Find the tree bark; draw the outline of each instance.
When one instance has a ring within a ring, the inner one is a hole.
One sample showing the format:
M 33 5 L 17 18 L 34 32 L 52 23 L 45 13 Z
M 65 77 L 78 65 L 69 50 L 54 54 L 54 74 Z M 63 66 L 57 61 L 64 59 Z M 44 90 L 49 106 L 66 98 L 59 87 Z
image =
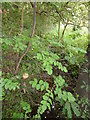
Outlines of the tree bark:
M 22 3 L 22 7 L 21 20 L 21 26 L 19 36 L 21 36 L 23 29 L 23 18 L 24 6 L 24 2 Z M 16 61 L 15 70 L 16 68 L 18 63 L 19 57 L 19 52 L 17 52 L 16 55 L 17 60 Z M 19 43 L 18 45 L 18 50 L 19 48 Z
M 24 7 L 24 2 L 22 3 L 22 7 L 21 20 L 21 25 L 20 34 L 19 35 L 23 34 L 22 33 L 23 27 L 23 19 Z
M 65 26 L 64 25 L 64 29 L 62 33 L 61 39 L 63 39 L 66 28 L 68 24 L 68 19 L 67 22 Z
M 34 2 L 33 13 L 33 27 L 32 32 L 30 36 L 30 38 L 32 38 L 35 32 L 36 19 L 36 1 Z M 29 41 L 26 49 L 23 54 L 22 54 L 16 67 L 15 74 L 17 74 L 18 73 L 18 69 L 23 58 L 27 53 L 30 47 L 30 41 Z
M 60 20 L 59 18 L 58 25 L 58 38 L 60 38 Z

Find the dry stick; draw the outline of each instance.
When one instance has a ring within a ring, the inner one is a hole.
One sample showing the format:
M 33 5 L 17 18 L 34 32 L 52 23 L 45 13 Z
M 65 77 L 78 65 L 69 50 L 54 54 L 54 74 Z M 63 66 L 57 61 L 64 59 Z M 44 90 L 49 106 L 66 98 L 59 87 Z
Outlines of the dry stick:
M 34 2 L 34 5 L 33 12 L 34 10 L 33 15 L 34 13 L 33 20 L 33 27 L 32 32 L 30 38 L 32 38 L 34 34 L 35 30 L 36 18 L 36 2 Z M 30 42 L 29 40 L 27 47 L 25 51 L 20 58 L 18 64 L 17 63 L 15 74 L 17 74 L 19 66 L 20 66 L 21 61 L 23 58 L 27 53 L 30 47 Z

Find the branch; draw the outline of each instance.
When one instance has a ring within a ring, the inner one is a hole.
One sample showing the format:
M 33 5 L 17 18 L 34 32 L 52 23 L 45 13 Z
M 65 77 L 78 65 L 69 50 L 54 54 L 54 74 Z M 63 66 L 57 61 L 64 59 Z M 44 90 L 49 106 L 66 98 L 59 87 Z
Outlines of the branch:
M 30 2 L 32 7 L 33 9 L 34 7 L 34 6 L 32 2 Z
M 63 6 L 66 7 L 67 5 L 70 1 L 66 2 L 67 3 Z
M 21 28 L 19 36 L 20 35 L 21 35 L 23 28 L 23 18 L 24 6 L 24 1 L 22 5 L 22 9 L 21 20 Z
M 32 38 L 34 34 L 35 30 L 36 20 L 36 2 L 34 2 L 33 15 L 34 15 L 33 18 L 33 27 L 32 32 L 30 36 L 30 38 Z M 26 49 L 24 53 L 22 54 L 16 67 L 15 74 L 17 74 L 19 66 L 20 66 L 21 61 L 23 58 L 27 53 L 30 47 L 30 41 L 29 41 Z
M 48 12 L 43 10 L 44 11 L 38 12 L 36 11 L 37 14 L 41 15 L 43 13 L 48 14 Z M 34 6 L 32 2 L 30 2 L 32 7 L 33 9 L 34 7 Z
M 30 37 L 32 38 L 34 34 L 35 30 L 36 20 L 36 2 L 34 2 L 34 6 L 33 10 L 34 8 L 33 15 L 34 15 L 33 18 L 33 27 L 32 32 Z
M 68 18 L 66 25 L 65 24 L 64 29 L 62 33 L 61 40 L 63 38 L 66 28 L 68 24 L 69 19 Z

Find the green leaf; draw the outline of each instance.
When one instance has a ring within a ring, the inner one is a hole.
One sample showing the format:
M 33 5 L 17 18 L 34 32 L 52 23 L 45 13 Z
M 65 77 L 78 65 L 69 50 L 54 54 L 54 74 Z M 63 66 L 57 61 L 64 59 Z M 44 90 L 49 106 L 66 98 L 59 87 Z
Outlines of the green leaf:
M 5 85 L 5 89 L 8 89 L 12 81 L 10 79 Z
M 49 90 L 45 90 L 49 93 L 51 93 L 51 91 Z
M 45 95 L 44 94 L 43 99 L 47 101 L 48 99 L 49 98 Z
M 54 60 L 54 59 L 49 57 L 48 60 L 50 63 L 51 64 L 53 64 Z
M 46 105 L 47 103 L 44 99 L 43 101 L 42 99 L 41 104 Z
M 36 86 L 37 91 L 38 90 L 40 89 L 40 85 L 38 83 Z
M 13 88 L 14 92 L 16 88 L 14 86 Z
M 45 88 L 43 84 L 41 87 L 41 91 L 43 91 Z
M 51 112 L 51 108 L 49 103 L 47 103 L 48 108 Z
M 63 67 L 63 71 L 66 72 L 68 72 L 66 68 L 67 67 Z
M 23 118 L 24 117 L 23 113 L 19 114 L 21 113 L 13 113 L 13 117 L 11 118 Z
M 72 102 L 71 104 L 73 111 L 78 118 L 80 116 L 80 112 L 78 108 L 79 107 L 77 103 L 76 102 Z
M 37 59 L 42 60 L 42 55 L 39 53 L 37 53 Z
M 58 89 L 58 93 L 57 91 L 58 95 L 58 97 L 61 98 L 62 97 L 62 93 L 61 89 Z
M 32 85 L 33 83 L 33 81 L 28 82 Z
M 37 79 L 35 77 L 34 82 L 35 86 L 37 83 Z
M 45 105 L 42 105 L 42 111 L 40 112 L 41 114 L 47 109 L 47 105 L 43 104 Z
M 86 85 L 82 85 L 81 88 L 84 88 L 85 86 Z
M 35 88 L 36 86 L 36 85 L 33 81 L 32 88 Z
M 52 92 L 51 92 L 50 96 L 53 100 L 54 97 Z
M 69 102 L 66 102 L 65 104 L 65 108 L 67 111 L 67 116 L 68 118 L 72 118 L 72 116 L 71 107 Z
M 41 86 L 43 84 L 43 80 L 40 80 L 39 83 Z
M 62 98 L 65 102 L 67 99 L 67 92 L 65 91 L 63 91 Z
M 45 93 L 45 95 L 49 96 L 49 93 Z
M 46 82 L 44 82 L 44 86 L 46 87 L 47 90 L 49 88 L 49 84 Z
M 65 80 L 60 76 L 57 78 L 59 79 L 59 83 L 57 83 L 61 86 L 63 86 L 65 82 Z
M 55 62 L 54 60 L 54 66 L 58 65 L 57 64 L 56 60 Z
M 71 93 L 69 91 L 68 93 L 68 98 L 69 102 L 74 102 L 75 100 L 75 99 Z
M 61 69 L 62 68 L 62 64 L 60 63 L 58 63 L 58 68 Z
M 46 66 L 46 71 L 47 71 L 49 75 L 51 75 L 53 71 L 52 70 L 52 66 Z
M 50 98 L 48 98 L 48 100 L 52 106 L 52 102 Z
M 0 76 L 2 76 L 2 71 L 0 71 Z

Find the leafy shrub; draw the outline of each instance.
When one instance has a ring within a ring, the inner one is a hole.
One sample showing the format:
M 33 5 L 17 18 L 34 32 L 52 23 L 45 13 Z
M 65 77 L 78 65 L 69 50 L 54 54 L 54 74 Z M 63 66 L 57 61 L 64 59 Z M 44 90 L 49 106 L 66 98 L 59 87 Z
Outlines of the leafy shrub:
M 67 66 L 68 65 L 63 63 L 65 63 L 64 59 L 66 59 L 69 63 L 70 64 L 79 65 L 79 67 L 81 62 L 82 64 L 82 57 L 86 52 L 86 46 L 80 48 L 79 45 L 81 43 L 74 44 L 74 40 L 78 39 L 76 37 L 77 35 L 75 32 L 74 36 L 76 36 L 70 40 L 69 39 L 69 44 L 64 37 L 64 42 L 60 43 L 57 37 L 52 35 L 52 36 L 45 35 L 41 37 L 36 35 L 36 36 L 31 39 L 31 46 L 27 54 L 23 59 L 20 66 L 20 70 L 18 72 L 19 79 L 16 79 L 16 76 L 12 77 L 13 75 L 5 77 L 2 78 L 2 85 L 4 89 L 4 93 L 7 90 L 11 91 L 22 90 L 21 93 L 23 94 L 23 98 L 25 96 L 24 94 L 28 95 L 31 103 L 31 97 L 32 97 L 32 102 L 35 99 L 35 96 L 33 98 L 33 94 L 36 95 L 37 92 L 41 97 L 37 100 L 39 104 L 38 105 L 37 114 L 32 117 L 34 118 L 40 118 L 43 113 L 48 109 L 51 111 L 51 107 L 54 100 L 57 104 L 58 102 L 61 108 L 62 108 L 61 111 L 64 116 L 68 118 L 72 118 L 73 117 L 73 113 L 78 117 L 80 117 L 81 113 L 81 111 L 76 98 L 72 93 L 64 89 L 67 87 L 67 83 L 65 79 L 59 74 L 59 76 L 54 76 L 53 71 L 53 67 L 57 67 L 60 71 L 64 73 L 68 73 Z M 29 37 L 22 35 L 21 37 L 19 36 L 15 36 L 14 38 L 10 39 L 3 38 L 3 46 L 4 54 L 7 55 L 8 51 L 12 50 L 11 54 L 13 55 L 13 51 L 15 53 L 19 53 L 20 56 L 25 49 L 29 40 Z M 21 114 L 17 113 L 17 111 L 12 114 L 12 117 L 20 117 L 22 118 L 25 113 L 25 118 L 28 118 L 28 114 L 32 112 L 32 107 L 33 107 L 32 103 L 30 105 L 27 98 L 24 98 L 21 102 L 21 106 L 22 112 Z M 51 77 L 52 87 L 51 87 L 49 82 L 47 82 L 43 79 L 41 79 L 41 74 L 42 72 L 46 73 Z M 27 70 L 30 76 L 25 82 L 22 78 L 22 73 L 23 75 Z M 79 33 L 78 38 L 79 40 L 81 36 Z M 25 89 L 26 93 L 23 93 L 23 89 Z M 25 83 L 27 87 L 26 88 L 23 84 Z M 76 73 L 74 69 L 73 74 L 75 74 Z M 21 87 L 20 89 L 20 85 L 21 83 Z M 19 82 L 22 81 L 22 83 Z M 9 42 L 7 41 L 10 40 Z

